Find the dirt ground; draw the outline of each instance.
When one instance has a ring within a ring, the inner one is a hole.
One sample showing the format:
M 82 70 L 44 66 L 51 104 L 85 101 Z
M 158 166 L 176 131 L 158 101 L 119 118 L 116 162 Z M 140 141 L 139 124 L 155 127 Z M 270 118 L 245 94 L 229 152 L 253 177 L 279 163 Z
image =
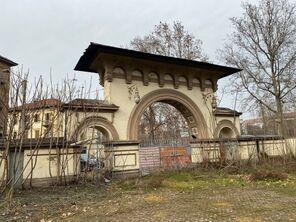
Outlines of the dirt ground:
M 236 221 L 240 222 L 255 221 L 296 221 L 296 175 L 289 174 L 288 179 L 280 180 L 270 180 L 250 181 L 248 175 L 227 175 L 219 173 L 185 172 L 172 172 L 164 174 L 160 174 L 139 179 L 127 180 L 123 182 L 114 181 L 109 185 L 99 185 L 89 184 L 73 185 L 66 187 L 53 187 L 40 189 L 24 190 L 16 192 L 12 205 L 7 209 L 2 198 L 0 208 L 1 212 L 0 221 L 101 221 Z

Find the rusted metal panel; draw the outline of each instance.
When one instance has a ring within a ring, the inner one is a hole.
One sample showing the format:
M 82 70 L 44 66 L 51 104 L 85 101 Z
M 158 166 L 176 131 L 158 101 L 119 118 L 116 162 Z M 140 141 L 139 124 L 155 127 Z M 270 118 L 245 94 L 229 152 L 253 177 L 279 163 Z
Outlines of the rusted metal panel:
M 191 157 L 190 148 L 182 147 L 165 147 L 160 149 L 161 166 L 165 168 L 178 167 L 183 167 L 189 165 L 191 162 Z

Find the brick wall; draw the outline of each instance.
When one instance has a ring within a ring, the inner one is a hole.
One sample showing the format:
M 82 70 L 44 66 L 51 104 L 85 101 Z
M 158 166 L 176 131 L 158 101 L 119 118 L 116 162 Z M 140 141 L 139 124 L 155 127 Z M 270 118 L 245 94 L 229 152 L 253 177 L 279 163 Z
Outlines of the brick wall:
M 5 132 L 6 128 L 7 118 L 9 94 L 9 82 L 10 78 L 9 69 L 10 67 L 6 64 L 0 61 L 0 137 L 3 132 Z

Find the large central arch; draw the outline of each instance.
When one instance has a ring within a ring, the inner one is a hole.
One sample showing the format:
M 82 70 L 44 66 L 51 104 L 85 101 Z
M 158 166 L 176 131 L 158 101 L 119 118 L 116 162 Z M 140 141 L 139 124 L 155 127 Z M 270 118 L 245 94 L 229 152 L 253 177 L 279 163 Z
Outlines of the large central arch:
M 127 138 L 131 140 L 138 140 L 139 126 L 140 120 L 143 113 L 146 109 L 148 107 L 152 104 L 156 102 L 161 102 L 169 104 L 173 106 L 180 111 L 186 120 L 189 127 L 190 134 L 195 136 L 199 138 L 207 138 L 208 134 L 207 125 L 202 113 L 194 101 L 184 94 L 175 90 L 171 89 L 158 89 L 146 94 L 134 108 L 131 113 L 128 123 L 127 134 L 128 132 Z

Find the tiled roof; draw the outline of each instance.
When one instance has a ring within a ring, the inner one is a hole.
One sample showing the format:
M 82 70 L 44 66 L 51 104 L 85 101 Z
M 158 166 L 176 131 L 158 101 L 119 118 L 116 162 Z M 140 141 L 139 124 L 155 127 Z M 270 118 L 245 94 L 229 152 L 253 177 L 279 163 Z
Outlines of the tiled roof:
M 18 64 L 8 59 L 7 58 L 0 55 L 0 62 L 2 62 L 8 64 L 10 66 L 14 66 L 18 65 Z
M 54 99 L 42 99 L 44 100 L 40 100 L 29 103 L 27 103 L 23 105 L 15 107 L 12 107 L 9 109 L 14 110 L 19 110 L 23 109 L 23 108 L 28 110 L 35 109 L 45 108 L 56 107 L 62 106 L 63 104 L 60 100 Z
M 64 103 L 57 99 L 42 99 L 44 100 L 40 100 L 23 105 L 12 108 L 11 106 L 10 111 L 14 110 L 18 111 L 24 108 L 25 109 L 29 110 L 47 108 L 55 107 L 59 107 L 65 109 L 98 109 L 102 110 L 104 109 L 113 110 L 117 110 L 119 107 L 113 104 L 110 104 L 105 101 L 101 100 L 91 99 L 75 99 L 67 103 Z
M 71 141 L 66 140 L 64 137 L 53 137 L 49 138 L 26 138 L 22 140 L 12 140 L 10 144 L 10 149 L 14 149 L 20 147 L 21 144 L 23 150 L 35 148 L 46 149 L 52 148 L 50 149 L 63 148 L 81 148 L 81 146 Z M 4 146 L 4 142 L 0 140 L 0 150 L 2 150 Z
M 118 110 L 119 107 L 113 104 L 109 104 L 108 102 L 104 100 L 90 99 L 75 99 L 65 104 L 64 107 L 78 109 L 105 109 L 114 110 Z
M 262 122 L 262 118 L 252 118 L 254 119 L 250 119 L 243 121 L 243 125 L 249 125 L 262 124 L 263 120 Z M 283 114 L 284 119 L 288 119 L 291 118 L 296 119 L 296 112 L 287 112 Z M 275 120 L 276 118 L 267 117 L 270 119 L 274 119 Z
M 91 68 L 90 65 L 94 60 L 100 53 L 127 57 L 137 59 L 147 60 L 151 61 L 171 64 L 190 67 L 195 68 L 215 71 L 219 73 L 217 78 L 222 78 L 237 72 L 241 72 L 241 69 L 213 64 L 205 62 L 191 60 L 180 58 L 159 55 L 148 53 L 127 49 L 110 46 L 100 44 L 91 42 L 89 46 L 79 60 L 74 70 L 80 71 L 93 72 L 97 72 Z
M 216 116 L 240 116 L 242 113 L 235 110 L 233 110 L 229 108 L 221 107 L 217 107 L 214 113 L 215 113 Z

